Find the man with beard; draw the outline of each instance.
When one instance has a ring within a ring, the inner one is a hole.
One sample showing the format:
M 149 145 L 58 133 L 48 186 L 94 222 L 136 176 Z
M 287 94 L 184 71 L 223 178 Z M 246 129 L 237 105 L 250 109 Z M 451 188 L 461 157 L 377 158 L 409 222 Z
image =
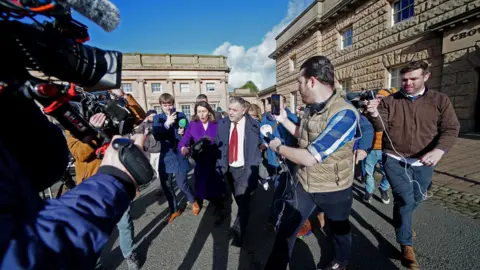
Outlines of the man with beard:
M 275 117 L 291 134 L 298 138 L 299 147 L 286 146 L 278 139 L 271 140 L 268 147 L 298 165 L 294 178 L 299 182 L 289 193 L 295 193 L 294 199 L 285 201 L 284 217 L 280 223 L 273 249 L 267 262 L 266 269 L 286 269 L 295 243 L 297 234 L 307 219 L 317 207 L 322 209 L 331 226 L 333 235 L 334 255 L 333 261 L 323 269 L 334 270 L 346 269 L 351 247 L 351 231 L 349 217 L 352 204 L 352 191 L 354 159 L 353 154 L 354 139 L 359 117 L 357 110 L 342 97 L 340 92 L 334 90 L 334 69 L 329 59 L 323 56 L 315 56 L 305 61 L 300 68 L 300 72 L 297 79 L 302 100 L 307 106 L 305 113 L 299 124 L 289 120 L 285 110 L 280 110 L 280 115 Z

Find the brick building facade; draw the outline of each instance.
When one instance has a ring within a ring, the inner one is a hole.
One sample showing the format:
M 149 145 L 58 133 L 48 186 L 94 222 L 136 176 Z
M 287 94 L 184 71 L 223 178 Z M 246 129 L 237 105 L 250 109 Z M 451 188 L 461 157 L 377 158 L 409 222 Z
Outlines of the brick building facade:
M 277 93 L 286 95 L 291 108 L 294 104 L 301 103 L 297 89 L 296 77 L 300 66 L 305 60 L 314 55 L 326 55 L 335 66 L 335 82 L 337 87 L 349 91 L 357 91 L 362 88 L 369 89 L 394 87 L 399 89 L 400 83 L 399 70 L 408 62 L 414 60 L 425 60 L 430 63 L 432 76 L 427 83 L 428 88 L 449 94 L 461 124 L 461 132 L 480 132 L 480 99 L 478 94 L 480 65 L 480 0 L 369 0 L 345 0 L 341 1 L 327 0 L 316 0 L 276 37 L 276 49 L 270 56 L 277 62 Z

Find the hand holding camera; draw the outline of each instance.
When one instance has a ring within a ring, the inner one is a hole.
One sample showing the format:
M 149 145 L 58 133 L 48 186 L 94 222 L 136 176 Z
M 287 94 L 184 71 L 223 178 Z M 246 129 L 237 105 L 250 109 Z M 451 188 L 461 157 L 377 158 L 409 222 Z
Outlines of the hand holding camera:
M 182 147 L 181 152 L 182 155 L 185 156 L 189 155 L 190 151 L 190 148 L 188 147 Z

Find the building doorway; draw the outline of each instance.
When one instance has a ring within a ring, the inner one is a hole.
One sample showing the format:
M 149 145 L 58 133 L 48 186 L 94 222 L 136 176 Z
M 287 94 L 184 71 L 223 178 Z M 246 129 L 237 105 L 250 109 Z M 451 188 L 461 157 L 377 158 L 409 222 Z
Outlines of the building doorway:
M 474 122 L 475 120 L 475 133 L 480 133 L 480 68 L 476 68 L 477 80 L 476 85 L 477 83 L 476 90 L 477 94 L 476 95 L 475 115 Z

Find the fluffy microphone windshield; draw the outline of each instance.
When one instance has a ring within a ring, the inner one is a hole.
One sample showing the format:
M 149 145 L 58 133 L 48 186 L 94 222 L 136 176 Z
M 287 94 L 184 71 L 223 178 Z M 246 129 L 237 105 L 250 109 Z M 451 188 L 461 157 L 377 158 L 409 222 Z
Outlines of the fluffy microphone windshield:
M 120 16 L 119 11 L 114 4 L 107 0 L 58 0 L 57 2 L 62 5 L 66 7 L 72 8 L 98 25 L 108 32 L 112 31 L 119 25 L 120 21 Z

